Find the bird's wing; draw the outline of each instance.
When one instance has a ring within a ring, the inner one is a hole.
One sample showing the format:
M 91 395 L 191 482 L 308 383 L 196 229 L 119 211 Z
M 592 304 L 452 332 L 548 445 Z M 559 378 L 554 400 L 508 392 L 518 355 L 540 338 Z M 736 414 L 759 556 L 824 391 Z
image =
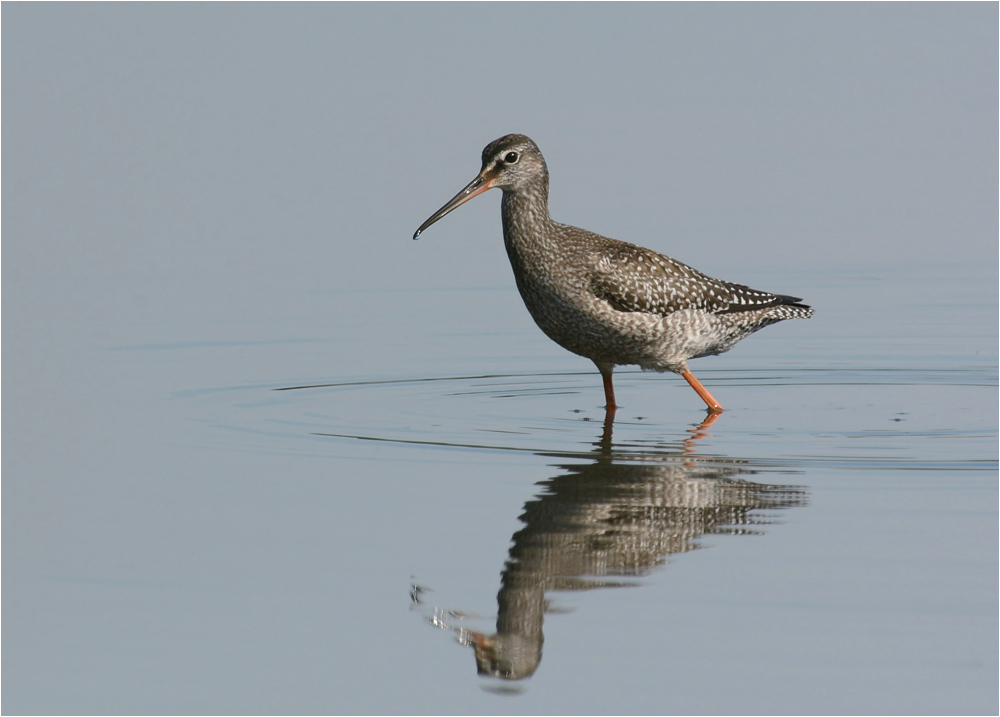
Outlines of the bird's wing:
M 745 286 L 714 279 L 682 263 L 660 254 L 631 244 L 609 240 L 595 261 L 591 285 L 595 294 L 619 311 L 651 313 L 665 316 L 684 309 L 697 309 L 717 314 L 738 312 L 797 303 L 797 298 L 753 290 Z

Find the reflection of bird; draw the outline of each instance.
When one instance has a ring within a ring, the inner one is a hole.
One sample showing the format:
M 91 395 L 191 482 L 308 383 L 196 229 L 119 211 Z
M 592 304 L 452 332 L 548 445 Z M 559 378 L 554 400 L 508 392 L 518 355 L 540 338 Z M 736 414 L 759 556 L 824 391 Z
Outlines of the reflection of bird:
M 691 454 L 691 444 L 704 434 L 702 425 L 677 453 L 642 456 L 642 462 L 628 462 L 610 455 L 610 434 L 606 431 L 595 463 L 560 466 L 565 472 L 543 483 L 542 494 L 527 503 L 521 517 L 526 526 L 515 534 L 502 576 L 495 635 L 486 635 L 469 630 L 459 630 L 461 641 L 474 647 L 479 673 L 507 679 L 521 679 L 533 675 L 541 659 L 546 592 L 630 585 L 621 578 L 642 576 L 664 562 L 665 556 L 695 549 L 694 540 L 704 534 L 751 532 L 746 526 L 768 522 L 752 511 L 783 508 L 805 503 L 805 492 L 799 487 L 752 483 L 737 476 L 753 472 L 733 459 L 703 459 Z
M 490 143 L 483 151 L 481 172 L 471 183 L 421 225 L 413 237 L 468 200 L 496 186 L 503 190 L 502 215 L 505 244 L 520 293 L 535 322 L 552 340 L 572 352 L 593 360 L 603 376 L 608 411 L 616 410 L 612 379 L 613 366 L 637 364 L 647 370 L 679 372 L 707 403 L 709 411 L 722 411 L 722 407 L 690 372 L 687 359 L 723 353 L 751 333 L 784 319 L 811 317 L 813 310 L 794 297 L 767 293 L 712 278 L 662 254 L 553 221 L 548 212 L 549 170 L 536 144 L 525 135 L 511 134 Z

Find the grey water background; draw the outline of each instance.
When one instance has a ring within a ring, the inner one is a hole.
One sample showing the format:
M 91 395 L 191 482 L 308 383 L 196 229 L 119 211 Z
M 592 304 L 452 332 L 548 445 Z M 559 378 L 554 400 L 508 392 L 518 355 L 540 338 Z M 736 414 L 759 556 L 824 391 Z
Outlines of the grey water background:
M 997 4 L 759 5 L 192 5 L 3 4 L 3 709 L 4 713 L 997 713 Z M 600 379 L 592 365 L 549 342 L 532 323 L 517 295 L 502 246 L 497 191 L 470 202 L 412 243 L 413 229 L 477 173 L 481 147 L 508 131 L 530 134 L 550 163 L 553 218 L 657 249 L 717 277 L 806 298 L 816 318 L 773 326 L 692 369 L 729 410 L 707 427 L 702 402 L 679 377 L 620 370 L 614 433 L 604 428 Z M 477 677 L 474 645 L 494 639 L 500 586 L 504 617 L 542 657 L 528 680 Z

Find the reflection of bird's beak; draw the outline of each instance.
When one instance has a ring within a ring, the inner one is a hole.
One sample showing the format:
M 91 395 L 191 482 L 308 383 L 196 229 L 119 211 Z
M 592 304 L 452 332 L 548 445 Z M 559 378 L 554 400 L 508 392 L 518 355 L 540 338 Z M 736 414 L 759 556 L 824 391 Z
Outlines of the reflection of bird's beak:
M 496 651 L 491 640 L 481 633 L 469 631 L 469 642 L 473 645 L 477 666 L 477 671 L 481 674 L 491 675 L 494 674 L 493 667 L 497 659 Z
M 470 643 L 485 648 L 490 646 L 488 638 L 481 633 L 470 630 L 469 629 L 465 634 Z
M 491 188 L 496 177 L 495 173 L 484 170 L 462 190 L 429 218 L 420 226 L 413 236 L 414 240 L 418 239 L 419 235 L 427 228 L 459 206 Z

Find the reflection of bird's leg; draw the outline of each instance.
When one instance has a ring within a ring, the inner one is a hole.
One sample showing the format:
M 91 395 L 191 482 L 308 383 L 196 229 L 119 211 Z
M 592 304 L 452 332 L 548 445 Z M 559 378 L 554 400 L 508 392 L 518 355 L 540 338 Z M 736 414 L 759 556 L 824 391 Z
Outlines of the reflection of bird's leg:
M 601 436 L 600 445 L 602 454 L 606 455 L 610 453 L 612 446 L 612 437 L 615 414 L 614 410 L 607 410 L 605 416 L 602 437 Z
M 700 434 L 699 437 L 711 434 L 703 433 L 717 421 L 721 414 L 718 412 L 710 412 L 698 427 L 689 432 Z
M 698 427 L 692 429 L 688 429 L 689 433 L 693 434 L 692 437 L 688 438 L 683 441 L 683 454 L 688 455 L 695 453 L 695 442 L 705 437 L 711 435 L 706 430 L 718 419 L 721 414 L 720 412 L 710 412 Z

